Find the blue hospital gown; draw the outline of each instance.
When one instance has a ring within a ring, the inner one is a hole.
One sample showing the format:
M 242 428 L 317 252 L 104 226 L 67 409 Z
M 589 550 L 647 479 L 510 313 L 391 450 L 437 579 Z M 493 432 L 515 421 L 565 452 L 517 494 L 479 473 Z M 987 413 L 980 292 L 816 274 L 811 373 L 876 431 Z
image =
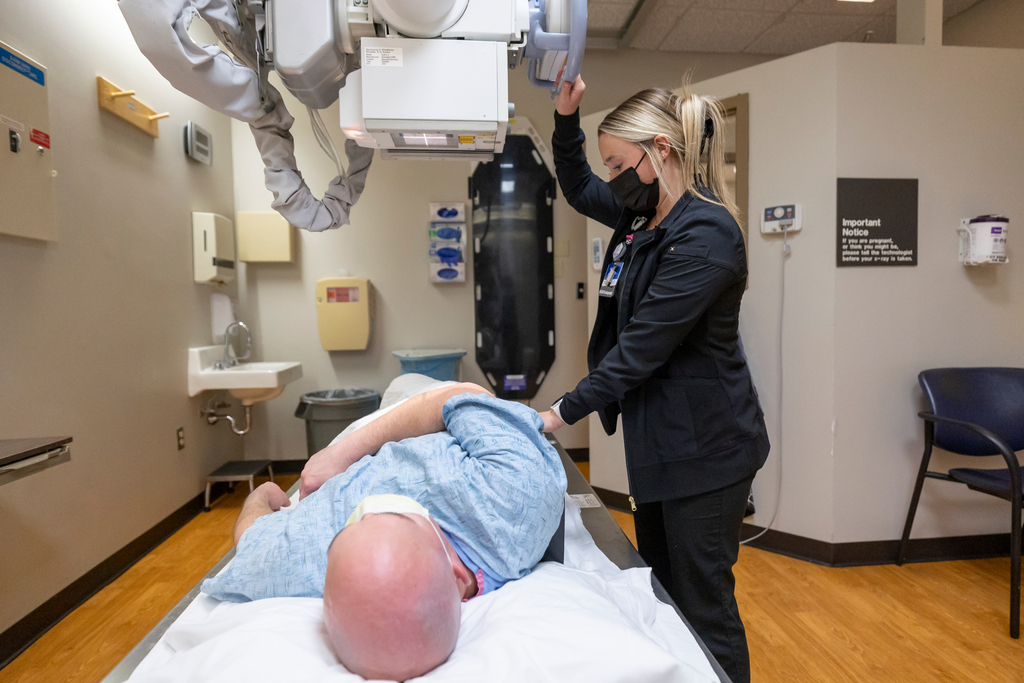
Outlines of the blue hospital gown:
M 447 431 L 385 444 L 375 456 L 366 456 L 291 508 L 260 517 L 241 537 L 232 564 L 218 576 L 203 582 L 202 591 L 221 600 L 242 601 L 276 597 L 323 597 L 328 546 L 359 502 L 368 495 L 387 493 L 402 494 L 423 504 L 471 565 L 479 566 L 495 585 L 523 577 L 540 560 L 561 519 L 567 479 L 558 454 L 541 433 L 542 422 L 538 414 L 527 406 L 482 395 L 464 394 L 448 399 L 442 413 Z

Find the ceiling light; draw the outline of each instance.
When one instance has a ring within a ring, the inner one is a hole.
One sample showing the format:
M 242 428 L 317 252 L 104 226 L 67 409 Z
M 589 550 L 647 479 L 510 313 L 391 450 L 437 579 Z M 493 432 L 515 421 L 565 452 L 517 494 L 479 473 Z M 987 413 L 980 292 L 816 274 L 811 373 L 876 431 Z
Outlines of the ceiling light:
M 852 2 L 856 2 L 869 3 L 874 2 L 874 0 L 837 0 L 839 1 Z

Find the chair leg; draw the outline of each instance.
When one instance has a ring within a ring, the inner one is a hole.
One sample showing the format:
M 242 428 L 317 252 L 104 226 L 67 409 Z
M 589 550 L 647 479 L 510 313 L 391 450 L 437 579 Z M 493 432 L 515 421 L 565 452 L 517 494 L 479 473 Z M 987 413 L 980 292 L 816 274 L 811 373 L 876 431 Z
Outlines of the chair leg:
M 1018 502 L 1013 505 L 1011 533 L 1011 550 L 1010 621 L 1010 637 L 1017 639 L 1020 635 L 1020 603 L 1021 581 L 1021 538 L 1022 534 L 1021 519 L 1021 504 Z
M 211 483 L 207 481 L 205 492 L 205 502 L 203 512 L 209 512 L 210 510 Z
M 896 560 L 896 564 L 901 566 L 905 560 L 905 551 L 920 498 L 931 454 L 933 429 L 931 423 L 925 423 L 925 448 L 922 459 L 903 532 L 900 543 Z
M 268 469 L 270 481 L 273 483 L 274 481 L 274 475 L 272 465 L 268 465 Z

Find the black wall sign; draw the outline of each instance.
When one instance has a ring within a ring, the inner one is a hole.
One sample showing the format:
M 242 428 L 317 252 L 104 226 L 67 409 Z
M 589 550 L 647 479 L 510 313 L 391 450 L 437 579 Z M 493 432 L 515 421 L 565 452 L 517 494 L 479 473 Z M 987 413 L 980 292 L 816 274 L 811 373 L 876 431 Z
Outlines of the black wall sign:
M 838 178 L 837 183 L 836 267 L 871 266 L 917 266 L 918 218 L 918 179 L 882 179 Z

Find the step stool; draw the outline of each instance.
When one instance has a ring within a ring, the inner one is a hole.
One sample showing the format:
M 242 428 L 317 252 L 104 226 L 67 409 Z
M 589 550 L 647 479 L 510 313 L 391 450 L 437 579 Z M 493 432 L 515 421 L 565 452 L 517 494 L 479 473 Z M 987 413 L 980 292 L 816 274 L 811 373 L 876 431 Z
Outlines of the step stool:
M 221 466 L 206 478 L 206 483 L 204 512 L 210 512 L 210 498 L 212 482 L 229 482 L 248 481 L 250 493 L 254 491 L 254 477 L 262 474 L 265 470 L 269 472 L 270 481 L 274 482 L 274 478 L 271 460 L 247 460 L 243 461 L 230 461 Z

